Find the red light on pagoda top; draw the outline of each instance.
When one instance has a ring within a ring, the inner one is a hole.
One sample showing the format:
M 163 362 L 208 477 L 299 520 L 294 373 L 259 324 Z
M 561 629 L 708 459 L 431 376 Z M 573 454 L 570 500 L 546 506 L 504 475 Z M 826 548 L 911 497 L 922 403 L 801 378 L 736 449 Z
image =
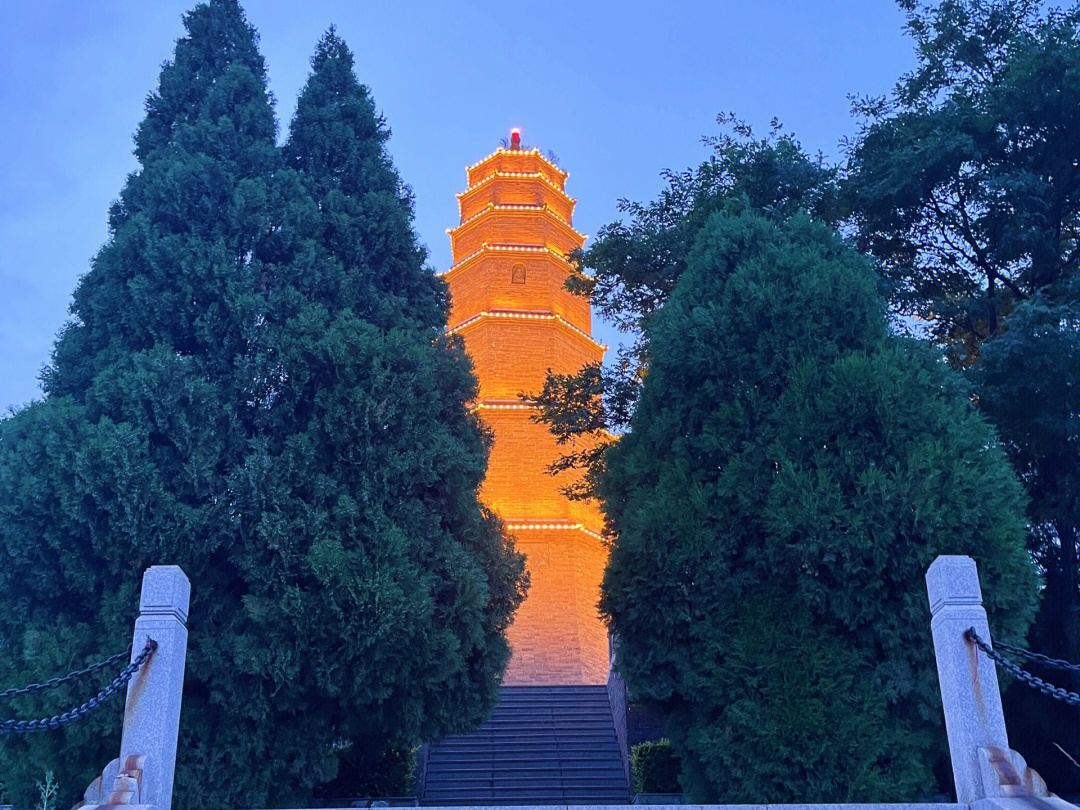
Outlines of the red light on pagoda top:
M 513 128 L 511 131 L 511 149 L 517 150 L 521 148 L 521 133 L 520 128 Z

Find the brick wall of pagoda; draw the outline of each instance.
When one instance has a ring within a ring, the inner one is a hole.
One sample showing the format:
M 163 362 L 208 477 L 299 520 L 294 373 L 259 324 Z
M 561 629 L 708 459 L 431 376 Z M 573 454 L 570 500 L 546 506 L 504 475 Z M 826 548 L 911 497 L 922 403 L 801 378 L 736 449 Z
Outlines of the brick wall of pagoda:
M 462 222 L 450 231 L 454 265 L 445 275 L 451 295 L 450 329 L 463 337 L 481 385 L 476 407 L 495 436 L 481 498 L 501 516 L 526 558 L 532 586 L 508 633 L 513 653 L 505 681 L 508 685 L 545 684 L 605 684 L 609 662 L 606 630 L 599 617 L 596 601 L 608 551 L 600 539 L 601 519 L 595 505 L 568 500 L 560 491 L 569 479 L 549 475 L 546 468 L 563 453 L 546 427 L 531 420 L 534 409 L 518 397 L 541 389 L 548 369 L 571 374 L 587 363 L 601 360 L 603 349 L 591 337 L 591 313 L 586 299 L 569 294 L 563 285 L 571 269 L 565 257 L 585 241 L 572 227 L 573 200 L 565 194 L 566 174 L 533 150 L 501 149 L 467 169 L 469 189 L 458 195 Z

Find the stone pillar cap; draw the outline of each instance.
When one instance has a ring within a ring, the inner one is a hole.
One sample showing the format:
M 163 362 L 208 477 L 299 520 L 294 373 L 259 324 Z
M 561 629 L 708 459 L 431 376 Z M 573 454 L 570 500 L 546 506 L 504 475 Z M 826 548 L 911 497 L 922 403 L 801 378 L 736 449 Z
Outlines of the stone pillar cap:
M 940 609 L 946 606 L 982 606 L 982 600 L 976 562 L 968 556 L 956 555 L 944 555 L 938 557 L 929 567 L 926 574 L 927 591 L 932 615 L 936 615 Z
M 173 616 L 182 622 L 187 622 L 190 596 L 190 581 L 181 568 L 175 565 L 150 566 L 144 573 L 143 578 L 140 605 L 140 614 L 144 616 L 149 615 Z

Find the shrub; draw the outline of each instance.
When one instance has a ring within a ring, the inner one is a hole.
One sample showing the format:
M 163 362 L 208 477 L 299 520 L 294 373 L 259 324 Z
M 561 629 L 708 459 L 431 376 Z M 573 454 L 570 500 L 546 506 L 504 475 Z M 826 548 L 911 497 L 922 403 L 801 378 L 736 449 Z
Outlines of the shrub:
M 631 752 L 631 774 L 635 793 L 680 793 L 679 776 L 681 768 L 680 761 L 669 740 L 663 739 L 656 741 L 648 741 L 633 746 Z

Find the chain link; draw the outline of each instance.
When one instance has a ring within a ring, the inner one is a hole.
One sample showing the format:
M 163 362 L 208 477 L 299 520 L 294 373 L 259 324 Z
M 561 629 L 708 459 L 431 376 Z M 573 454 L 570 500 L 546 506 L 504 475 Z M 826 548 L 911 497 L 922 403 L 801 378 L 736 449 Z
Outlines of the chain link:
M 58 687 L 63 684 L 77 679 L 118 663 L 130 657 L 130 646 L 124 652 L 118 653 L 100 662 L 91 665 L 83 669 L 74 671 L 62 677 L 56 677 L 44 682 L 30 685 L 22 688 L 13 688 L 0 692 L 0 699 L 12 697 Z
M 1006 653 L 1017 656 L 1023 657 L 1046 666 L 1063 671 L 1077 672 L 1080 673 L 1080 664 L 1074 664 L 1064 660 L 1050 657 L 1043 654 L 1032 652 L 1019 647 L 999 642 L 996 644 L 996 648 Z
M 1028 686 L 1034 688 L 1056 700 L 1060 700 L 1071 706 L 1080 706 L 1080 694 L 1074 693 L 1048 683 L 1023 669 L 1017 664 L 1005 658 L 980 638 L 972 626 L 964 634 L 966 639 L 976 644 L 989 658 L 1012 674 Z
M 36 720 L 0 720 L 0 734 L 10 733 L 19 734 L 45 730 L 57 729 L 79 719 L 100 706 L 110 697 L 121 689 L 150 657 L 158 646 L 156 641 L 149 639 L 136 659 L 129 664 L 118 676 L 95 696 L 82 704 L 62 714 Z

